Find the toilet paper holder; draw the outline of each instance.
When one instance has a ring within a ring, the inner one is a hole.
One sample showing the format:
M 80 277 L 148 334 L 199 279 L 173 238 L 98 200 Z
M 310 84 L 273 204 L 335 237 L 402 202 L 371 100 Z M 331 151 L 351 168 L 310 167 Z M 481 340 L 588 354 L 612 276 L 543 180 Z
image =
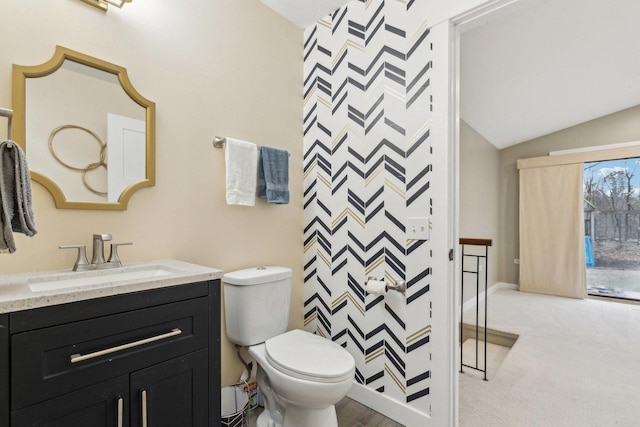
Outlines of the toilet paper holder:
M 391 279 L 393 283 L 385 280 L 385 293 L 391 290 L 396 291 L 405 296 L 406 290 L 406 282 L 403 280 L 399 280 Z M 367 282 L 372 281 L 382 280 L 372 276 L 367 277 Z

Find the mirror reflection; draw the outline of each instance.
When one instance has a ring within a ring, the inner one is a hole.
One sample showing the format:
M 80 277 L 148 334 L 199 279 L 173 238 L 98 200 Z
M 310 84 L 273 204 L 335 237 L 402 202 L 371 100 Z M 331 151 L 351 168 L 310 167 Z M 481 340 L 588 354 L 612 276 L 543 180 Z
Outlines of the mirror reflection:
M 14 65 L 14 108 L 16 112 L 15 140 L 23 145 L 33 179 L 43 184 L 52 193 L 58 208 L 109 209 L 124 209 L 132 193 L 139 188 L 154 184 L 154 151 L 155 105 L 138 94 L 129 82 L 124 68 L 58 46 L 54 58 L 45 64 L 32 67 Z

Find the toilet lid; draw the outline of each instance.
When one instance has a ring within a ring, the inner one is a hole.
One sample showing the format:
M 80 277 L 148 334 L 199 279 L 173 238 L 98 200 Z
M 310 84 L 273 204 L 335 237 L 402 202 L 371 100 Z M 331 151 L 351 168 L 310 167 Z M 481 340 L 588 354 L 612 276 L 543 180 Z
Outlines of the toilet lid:
M 321 382 L 339 382 L 353 377 L 355 366 L 355 362 L 351 354 L 339 345 L 328 339 L 300 330 L 293 330 L 265 341 L 266 358 L 277 370 L 297 378 Z

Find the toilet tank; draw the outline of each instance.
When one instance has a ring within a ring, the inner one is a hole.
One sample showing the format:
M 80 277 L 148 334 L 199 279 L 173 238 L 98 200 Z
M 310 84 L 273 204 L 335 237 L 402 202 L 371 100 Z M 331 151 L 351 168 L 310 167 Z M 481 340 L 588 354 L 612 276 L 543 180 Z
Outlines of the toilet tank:
M 225 317 L 227 335 L 230 340 L 239 345 L 248 346 L 261 343 L 270 338 L 281 334 L 287 330 L 289 316 L 292 272 L 290 268 L 274 266 L 250 268 L 227 273 L 223 275 Z

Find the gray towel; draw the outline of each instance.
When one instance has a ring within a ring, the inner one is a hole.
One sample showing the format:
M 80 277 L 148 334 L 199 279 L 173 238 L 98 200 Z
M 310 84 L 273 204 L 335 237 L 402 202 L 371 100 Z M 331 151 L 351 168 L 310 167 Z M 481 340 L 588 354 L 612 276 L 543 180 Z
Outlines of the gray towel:
M 3 141 L 0 145 L 0 250 L 8 249 L 11 254 L 17 250 L 13 236 L 14 231 L 30 236 L 36 235 L 32 203 L 31 183 L 25 154 L 17 143 L 10 141 Z
M 268 203 L 281 204 L 289 204 L 288 173 L 288 161 L 289 155 L 287 151 L 268 147 L 261 147 L 259 155 L 258 166 L 258 197 L 267 199 Z

